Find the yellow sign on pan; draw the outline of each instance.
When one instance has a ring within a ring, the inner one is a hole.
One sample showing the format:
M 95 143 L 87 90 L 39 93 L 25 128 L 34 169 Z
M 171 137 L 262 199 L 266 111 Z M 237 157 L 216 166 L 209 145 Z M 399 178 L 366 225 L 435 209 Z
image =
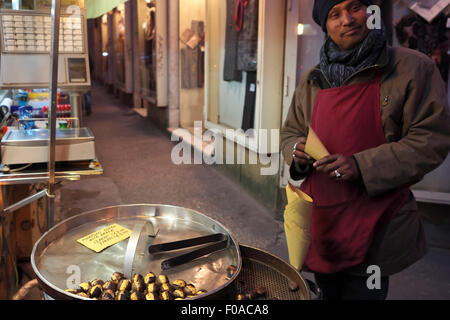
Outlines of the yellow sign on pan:
M 130 237 L 131 235 L 131 230 L 125 228 L 117 224 L 113 224 L 109 226 L 88 235 L 82 238 L 77 240 L 77 242 L 98 253 L 107 248 L 117 243 Z

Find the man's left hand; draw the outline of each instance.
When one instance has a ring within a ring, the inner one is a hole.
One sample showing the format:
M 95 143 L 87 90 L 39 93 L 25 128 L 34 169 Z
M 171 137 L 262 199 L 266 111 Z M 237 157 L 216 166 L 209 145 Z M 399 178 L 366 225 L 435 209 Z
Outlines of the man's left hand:
M 316 161 L 313 165 L 317 171 L 329 174 L 330 178 L 345 181 L 357 181 L 361 178 L 356 162 L 353 157 L 347 157 L 343 155 L 339 154 L 333 154 Z

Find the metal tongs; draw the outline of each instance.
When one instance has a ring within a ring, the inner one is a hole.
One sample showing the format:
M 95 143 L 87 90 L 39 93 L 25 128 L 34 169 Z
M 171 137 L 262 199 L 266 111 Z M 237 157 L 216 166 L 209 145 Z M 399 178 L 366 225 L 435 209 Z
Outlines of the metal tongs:
M 149 253 L 153 254 L 196 246 L 209 243 L 214 243 L 212 244 L 169 259 L 167 259 L 161 262 L 161 270 L 167 270 L 174 267 L 191 261 L 214 252 L 224 249 L 228 246 L 229 237 L 227 235 L 220 233 L 210 235 L 165 243 L 157 244 L 149 246 Z

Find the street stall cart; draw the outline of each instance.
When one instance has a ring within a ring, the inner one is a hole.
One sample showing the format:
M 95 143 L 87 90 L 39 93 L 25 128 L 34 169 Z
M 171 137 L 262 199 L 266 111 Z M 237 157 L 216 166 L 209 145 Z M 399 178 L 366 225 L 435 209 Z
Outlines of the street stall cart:
M 17 129 L 8 129 L 2 143 L 8 154 L 4 166 L 9 166 L 0 177 L 2 188 L 11 188 L 26 184 L 40 184 L 43 189 L 12 205 L 7 196 L 3 196 L 3 222 L 13 218 L 12 213 L 42 198 L 47 198 L 46 206 L 40 213 L 46 217 L 45 232 L 37 239 L 32 239 L 31 265 L 46 299 L 84 300 L 89 299 L 148 300 L 157 299 L 168 300 L 177 298 L 192 299 L 263 299 L 310 300 L 310 286 L 295 268 L 279 258 L 267 252 L 238 243 L 224 226 L 203 214 L 186 208 L 155 204 L 122 205 L 95 210 L 71 217 L 54 225 L 55 186 L 59 181 L 76 180 L 85 175 L 102 174 L 102 167 L 94 157 L 93 134 L 86 128 L 75 125 L 71 128 L 57 128 L 58 88 L 76 96 L 84 86 L 90 86 L 87 51 L 82 53 L 62 52 L 58 60 L 61 3 L 65 1 L 53 0 L 51 13 L 52 33 L 50 55 L 46 60 L 50 69 L 49 90 L 48 128 L 34 129 L 24 127 Z M 40 157 L 27 164 L 26 168 L 16 168 L 23 160 L 15 160 L 15 151 L 20 150 L 20 157 L 37 157 L 37 153 L 27 153 L 28 148 L 35 148 L 42 158 L 47 142 L 48 156 L 46 165 Z M 84 1 L 68 1 L 72 4 L 77 2 L 85 29 Z M 76 73 L 70 78 L 72 54 L 76 55 Z M 16 87 L 9 83 L 13 89 L 35 88 L 34 84 L 20 85 Z M 1 239 L 10 246 L 13 235 Z M 71 116 L 78 119 L 81 115 L 79 107 Z M 71 110 L 79 104 L 72 97 Z M 13 279 L 13 274 L 4 274 L 3 279 Z M 25 61 L 28 52 L 18 52 Z M 72 158 L 72 148 L 78 151 L 74 153 L 76 158 Z M 32 16 L 31 11 L 20 15 Z M 36 1 L 42 5 L 50 1 Z M 81 84 L 85 74 L 87 82 Z M 0 17 L 4 15 L 2 6 Z
M 61 182 L 79 180 L 81 176 L 102 174 L 103 170 L 95 155 L 94 137 L 90 129 L 82 127 L 82 97 L 91 88 L 87 46 L 85 0 L 69 0 L 57 1 L 39 0 L 21 1 L 1 0 L 0 5 L 0 89 L 3 93 L 1 102 L 2 112 L 2 134 L 0 180 L 2 210 L 0 214 L 0 289 L 0 299 L 9 299 L 17 289 L 18 283 L 17 261 L 30 259 L 32 247 L 37 239 L 54 224 L 55 186 Z

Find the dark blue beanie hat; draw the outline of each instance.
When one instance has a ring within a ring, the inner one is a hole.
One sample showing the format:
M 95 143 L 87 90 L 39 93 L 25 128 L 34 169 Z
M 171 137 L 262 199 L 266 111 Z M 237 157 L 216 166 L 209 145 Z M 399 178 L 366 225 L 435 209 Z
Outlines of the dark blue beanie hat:
M 313 18 L 316 23 L 320 26 L 324 32 L 327 32 L 326 27 L 326 23 L 328 15 L 328 14 L 333 7 L 338 4 L 346 0 L 315 0 L 314 4 L 313 13 Z M 373 5 L 372 0 L 359 0 L 359 1 L 367 6 Z

